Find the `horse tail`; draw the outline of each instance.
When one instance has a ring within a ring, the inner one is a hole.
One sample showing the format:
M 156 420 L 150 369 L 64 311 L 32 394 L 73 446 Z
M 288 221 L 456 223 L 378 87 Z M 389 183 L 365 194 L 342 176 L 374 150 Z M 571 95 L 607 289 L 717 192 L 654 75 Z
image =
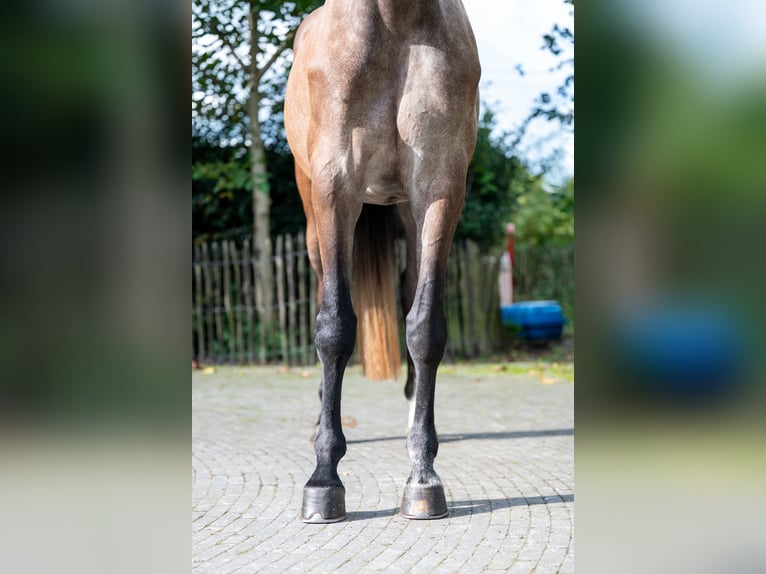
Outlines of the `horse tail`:
M 364 373 L 370 380 L 398 379 L 401 365 L 400 346 L 397 320 L 398 310 L 395 290 L 396 266 L 394 250 L 395 246 L 395 206 L 364 205 L 356 226 L 353 262 L 354 267 L 353 284 L 354 307 L 357 317 L 357 330 L 358 352 Z

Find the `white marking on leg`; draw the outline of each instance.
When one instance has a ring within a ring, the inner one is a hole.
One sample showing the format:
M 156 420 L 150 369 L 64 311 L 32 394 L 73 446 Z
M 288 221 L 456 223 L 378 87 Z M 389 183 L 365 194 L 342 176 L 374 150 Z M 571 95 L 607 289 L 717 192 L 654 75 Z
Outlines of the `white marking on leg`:
M 407 433 L 409 436 L 409 433 L 412 428 L 414 422 L 416 401 L 413 395 L 412 399 L 408 399 L 409 403 L 409 411 L 408 420 Z

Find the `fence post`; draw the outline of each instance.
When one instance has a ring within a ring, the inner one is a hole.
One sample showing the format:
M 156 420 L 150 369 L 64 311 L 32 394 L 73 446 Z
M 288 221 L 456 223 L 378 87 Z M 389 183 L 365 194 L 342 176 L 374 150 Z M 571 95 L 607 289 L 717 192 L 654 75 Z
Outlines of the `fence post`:
M 227 240 L 221 240 L 220 244 L 223 273 L 223 281 L 222 285 L 224 310 L 226 317 L 226 328 L 224 331 L 228 348 L 229 363 L 235 362 L 235 329 L 231 301 L 231 283 L 228 246 Z
M 482 291 L 485 295 L 482 306 L 480 310 L 481 315 L 484 319 L 483 331 L 484 335 L 483 341 L 484 347 L 480 350 L 484 354 L 491 354 L 497 346 L 498 336 L 498 329 L 500 322 L 500 305 L 499 284 L 498 273 L 499 275 L 500 256 L 487 255 L 482 258 L 482 267 L 484 271 L 484 275 Z
M 255 304 L 257 312 L 258 343 L 259 349 L 259 362 L 266 365 L 267 359 L 267 341 L 270 327 L 265 319 L 263 285 L 259 277 L 259 266 L 254 254 L 259 251 L 253 243 L 254 260 L 252 260 L 253 282 L 255 294 Z M 271 258 L 272 253 L 266 253 L 261 249 L 259 257 L 267 257 Z
M 479 355 L 480 339 L 479 319 L 477 309 L 477 304 L 482 294 L 480 291 L 480 285 L 478 245 L 468 239 L 463 245 L 463 251 L 465 266 L 465 300 L 466 304 L 467 316 L 465 321 L 467 325 L 466 333 L 470 346 L 469 351 L 471 359 Z
M 201 246 L 202 265 L 204 280 L 204 310 L 205 320 L 207 324 L 207 359 L 214 360 L 215 349 L 214 346 L 215 337 L 214 330 L 215 323 L 213 310 L 214 304 L 212 289 L 212 281 L 210 267 L 211 260 L 208 243 L 204 242 Z
M 285 302 L 284 281 L 284 236 L 278 236 L 276 242 L 275 267 L 278 307 L 278 314 L 281 334 L 280 339 L 280 344 L 282 360 L 287 367 L 289 364 Z
M 253 298 L 251 276 L 249 268 L 250 262 L 250 240 L 246 238 L 243 245 L 242 260 L 243 288 L 245 301 L 247 320 L 247 363 L 254 363 L 254 317 Z
M 454 245 L 448 260 L 447 271 L 446 302 L 445 309 L 447 317 L 448 331 L 448 349 L 451 357 L 456 357 L 462 354 L 462 333 L 460 317 L 459 263 L 459 247 Z
M 230 261 L 234 272 L 234 283 L 235 293 L 234 312 L 236 327 L 236 340 L 238 349 L 236 353 L 236 360 L 240 363 L 245 363 L 245 358 L 244 337 L 243 333 L 244 325 L 243 313 L 244 299 L 242 283 L 242 276 L 240 268 L 240 257 L 234 241 L 230 239 L 229 244 Z
M 471 291 L 470 280 L 466 255 L 465 242 L 462 242 L 458 249 L 458 257 L 460 277 L 459 287 L 460 295 L 461 324 L 462 346 L 463 354 L 468 358 L 473 356 L 472 341 L 470 334 L 470 320 L 471 316 L 470 309 L 471 302 L 470 301 Z
M 297 351 L 296 322 L 297 296 L 295 281 L 295 255 L 293 239 L 291 235 L 287 234 L 285 240 L 286 269 L 287 275 L 288 303 L 289 359 L 290 366 L 298 360 Z
M 203 314 L 203 307 L 202 303 L 203 293 L 203 289 L 201 276 L 200 245 L 193 245 L 193 268 L 194 278 L 195 300 L 197 335 L 197 358 L 200 362 L 206 357 L 205 326 L 205 317 Z

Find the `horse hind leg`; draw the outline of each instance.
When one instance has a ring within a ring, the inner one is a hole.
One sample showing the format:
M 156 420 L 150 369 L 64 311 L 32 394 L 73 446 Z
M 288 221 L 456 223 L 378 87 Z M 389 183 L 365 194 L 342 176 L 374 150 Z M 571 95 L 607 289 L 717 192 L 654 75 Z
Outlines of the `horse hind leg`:
M 345 501 L 345 490 L 337 471 L 337 465 L 346 452 L 346 442 L 341 425 L 341 386 L 346 365 L 354 349 L 357 321 L 352 307 L 349 278 L 354 229 L 361 207 L 333 200 L 333 194 L 338 191 L 330 188 L 313 194 L 315 220 L 322 263 L 322 299 L 316 323 L 315 345 L 322 365 L 321 406 L 318 428 L 314 445 L 317 461 L 315 470 L 304 487 L 301 518 L 304 522 L 315 523 L 337 522 L 346 518 Z M 311 192 L 316 192 L 316 181 Z
M 317 277 L 317 295 L 316 299 L 318 309 L 321 304 L 323 284 L 322 283 L 323 274 L 317 230 L 313 208 L 312 195 L 312 185 L 310 177 L 296 164 L 295 167 L 295 173 L 296 183 L 298 188 L 306 218 L 306 233 L 305 240 L 309 261 Z
M 317 308 L 321 308 L 322 292 L 322 280 L 323 276 L 317 231 L 313 210 L 313 206 L 311 198 L 311 180 L 307 174 L 295 163 L 295 176 L 296 182 L 302 202 L 304 211 L 306 218 L 306 228 L 305 243 L 310 264 L 317 277 L 317 291 L 316 296 Z M 312 444 L 315 442 L 319 426 L 319 417 L 318 415 L 310 440 Z M 322 403 L 322 385 L 320 380 L 318 391 L 319 402 Z
M 448 513 L 443 485 L 433 466 L 438 450 L 438 442 L 434 418 L 434 402 L 437 369 L 443 357 L 447 337 L 444 305 L 447 259 L 451 242 L 459 215 L 463 196 L 459 189 L 454 189 L 454 195 L 441 197 L 415 209 L 415 219 L 418 224 L 419 265 L 417 286 L 412 305 L 406 319 L 406 337 L 415 372 L 415 406 L 412 426 L 406 443 L 412 464 L 411 472 L 405 484 L 400 513 L 404 517 L 412 519 L 433 519 L 445 517 Z
M 411 310 L 414 299 L 417 280 L 417 268 L 418 264 L 416 235 L 417 228 L 411 213 L 409 203 L 399 204 L 399 213 L 405 233 L 406 243 L 406 265 L 400 279 L 400 297 L 403 314 L 405 318 Z M 415 387 L 415 366 L 410 352 L 407 348 L 407 376 L 404 389 L 405 396 L 409 403 L 409 414 L 406 432 L 409 433 L 414 419 L 415 405 L 414 395 Z

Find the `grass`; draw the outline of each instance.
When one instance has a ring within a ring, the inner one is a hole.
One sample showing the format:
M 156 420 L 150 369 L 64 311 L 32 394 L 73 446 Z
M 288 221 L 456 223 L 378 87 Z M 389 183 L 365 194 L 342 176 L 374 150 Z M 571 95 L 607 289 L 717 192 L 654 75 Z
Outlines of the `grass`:
M 523 361 L 510 363 L 503 361 L 491 360 L 493 361 L 484 361 L 452 363 L 444 363 L 440 366 L 439 373 L 446 375 L 467 376 L 528 376 L 539 378 L 542 383 L 547 384 L 559 381 L 574 383 L 574 363 L 568 363 L 537 361 Z
M 485 376 L 530 376 L 538 378 L 545 384 L 556 381 L 574 382 L 574 340 L 565 336 L 561 341 L 553 341 L 545 345 L 534 345 L 518 340 L 512 342 L 505 353 L 468 360 L 453 360 L 445 359 L 440 366 L 439 372 L 446 375 Z M 274 374 L 293 377 L 297 375 L 303 378 L 316 378 L 319 373 L 319 364 L 313 366 L 288 368 L 271 364 Z M 227 372 L 232 378 L 253 377 L 249 367 L 232 365 L 203 365 L 202 374 L 212 374 L 220 370 Z M 361 371 L 360 365 L 348 365 L 349 372 Z
M 445 360 L 440 367 L 440 372 L 445 374 L 490 375 L 500 373 L 507 375 L 526 375 L 539 376 L 544 383 L 556 379 L 574 383 L 574 339 L 565 336 L 559 341 L 553 341 L 543 345 L 539 344 L 535 345 L 519 340 L 512 341 L 505 353 L 469 360 Z

